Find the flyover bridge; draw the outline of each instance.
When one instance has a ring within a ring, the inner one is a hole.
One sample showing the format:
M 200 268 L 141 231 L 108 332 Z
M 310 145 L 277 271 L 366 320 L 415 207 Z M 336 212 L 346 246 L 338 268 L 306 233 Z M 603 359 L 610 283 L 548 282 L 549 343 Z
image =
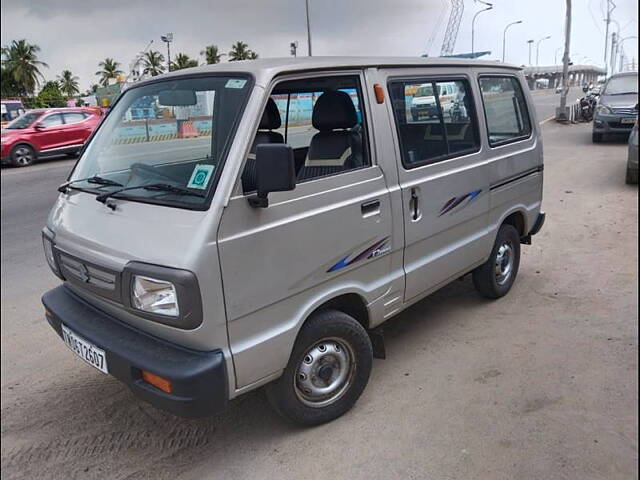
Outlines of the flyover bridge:
M 524 67 L 524 74 L 531 89 L 535 89 L 537 80 L 544 79 L 548 79 L 548 87 L 551 88 L 559 86 L 562 80 L 562 76 L 563 64 L 558 65 L 546 66 Z M 597 79 L 606 75 L 606 69 L 598 66 L 586 64 L 574 64 L 569 66 L 568 75 L 568 86 L 579 85 L 586 83 L 595 83 Z

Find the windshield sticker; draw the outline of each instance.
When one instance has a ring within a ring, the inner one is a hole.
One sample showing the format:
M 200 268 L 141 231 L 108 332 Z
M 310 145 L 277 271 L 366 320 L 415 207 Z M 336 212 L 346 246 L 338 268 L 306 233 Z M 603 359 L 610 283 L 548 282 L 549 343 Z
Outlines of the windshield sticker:
M 230 79 L 225 83 L 225 88 L 229 88 L 240 89 L 244 87 L 247 81 L 248 80 L 242 79 Z
M 210 179 L 214 170 L 214 165 L 197 164 L 195 167 L 193 172 L 187 185 L 187 188 L 206 189 Z

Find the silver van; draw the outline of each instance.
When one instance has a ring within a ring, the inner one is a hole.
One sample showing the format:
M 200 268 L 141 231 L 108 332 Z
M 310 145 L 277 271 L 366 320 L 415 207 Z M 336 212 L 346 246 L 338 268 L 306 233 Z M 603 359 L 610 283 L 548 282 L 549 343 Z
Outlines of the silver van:
M 46 319 L 69 348 L 87 363 L 125 383 L 138 396 L 160 408 L 181 416 L 204 416 L 223 409 L 231 399 L 262 386 L 277 412 L 295 422 L 309 425 L 330 421 L 349 410 L 364 390 L 375 357 L 384 355 L 380 324 L 455 279 L 470 273 L 479 293 L 495 299 L 508 293 L 519 270 L 520 250 L 542 226 L 543 155 L 540 131 L 521 69 L 499 63 L 450 59 L 316 57 L 303 59 L 270 59 L 205 66 L 177 71 L 139 83 L 123 92 L 86 146 L 57 199 L 42 234 L 48 264 L 63 283 L 43 296 Z M 459 110 L 443 109 L 436 95 L 436 115 L 413 119 L 412 96 L 429 84 L 434 92 L 447 84 L 456 94 Z

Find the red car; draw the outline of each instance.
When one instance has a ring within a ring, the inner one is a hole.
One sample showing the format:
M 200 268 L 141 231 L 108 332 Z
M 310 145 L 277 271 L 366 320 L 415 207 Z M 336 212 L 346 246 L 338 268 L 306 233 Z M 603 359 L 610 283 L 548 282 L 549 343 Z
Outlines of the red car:
M 8 163 L 18 167 L 30 166 L 37 158 L 63 154 L 76 154 L 100 122 L 102 115 L 99 109 L 87 108 L 57 108 L 30 110 L 10 123 L 1 132 L 1 160 L 2 164 Z

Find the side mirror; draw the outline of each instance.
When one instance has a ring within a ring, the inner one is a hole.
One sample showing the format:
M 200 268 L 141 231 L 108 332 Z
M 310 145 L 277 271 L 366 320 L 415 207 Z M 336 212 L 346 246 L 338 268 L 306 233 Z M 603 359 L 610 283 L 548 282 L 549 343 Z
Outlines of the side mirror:
M 39 123 L 34 126 L 34 128 L 37 130 L 42 130 L 46 128 L 45 126 Z
M 258 144 L 256 148 L 256 186 L 257 194 L 247 198 L 250 204 L 253 208 L 264 208 L 268 207 L 268 196 L 269 192 L 288 191 L 295 189 L 296 180 L 294 154 L 291 146 L 284 144 Z

